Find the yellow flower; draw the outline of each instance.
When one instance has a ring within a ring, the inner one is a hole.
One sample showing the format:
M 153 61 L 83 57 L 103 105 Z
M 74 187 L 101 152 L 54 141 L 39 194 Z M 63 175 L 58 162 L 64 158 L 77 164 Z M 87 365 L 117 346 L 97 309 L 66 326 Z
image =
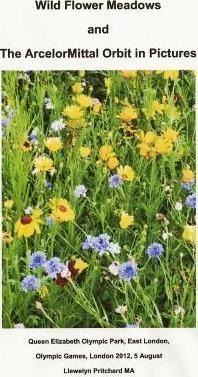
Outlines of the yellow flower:
M 135 176 L 135 172 L 134 171 L 130 166 L 126 165 L 124 167 L 122 166 L 118 167 L 117 171 L 118 175 L 120 175 L 123 180 L 129 181 L 133 181 Z
M 79 73 L 79 75 L 82 79 L 85 75 L 85 71 L 84 70 L 80 70 Z
M 107 94 L 109 94 L 111 90 L 112 84 L 112 79 L 110 78 L 105 78 L 104 82 L 105 84 L 105 86 L 107 90 Z
M 12 199 L 10 200 L 6 200 L 4 203 L 4 207 L 8 209 L 12 209 L 13 205 L 14 205 L 14 201 Z
M 165 138 L 171 142 L 176 142 L 178 138 L 179 132 L 175 130 L 171 129 L 173 128 L 169 128 L 165 130 L 163 134 Z
M 157 154 L 160 155 L 167 154 L 171 153 L 173 149 L 173 145 L 172 142 L 166 139 L 162 136 L 158 136 L 156 140 L 155 145 L 154 147 Z
M 81 118 L 79 119 L 69 119 L 67 123 L 67 126 L 70 128 L 74 128 L 72 129 L 84 127 L 86 125 L 85 120 L 86 119 Z
M 114 169 L 119 166 L 119 161 L 116 157 L 112 156 L 114 157 L 110 157 L 108 161 L 107 165 L 109 168 L 110 169 Z
M 93 109 L 93 113 L 95 114 L 99 113 L 102 107 L 102 103 L 100 102 L 98 102 L 94 104 Z
M 164 77 L 165 79 L 169 79 L 170 78 L 171 80 L 175 80 L 178 79 L 179 75 L 179 71 L 177 70 L 168 70 L 164 71 Z
M 154 143 L 157 137 L 156 133 L 151 131 L 149 131 L 144 135 L 143 140 L 143 142 L 146 143 L 150 144 Z
M 91 149 L 89 147 L 83 146 L 85 147 L 80 147 L 79 152 L 81 157 L 84 158 L 88 157 L 91 153 Z
M 182 236 L 183 240 L 184 240 L 191 243 L 191 244 L 195 245 L 196 243 L 196 226 L 194 225 L 186 225 L 182 234 Z
M 122 212 L 120 222 L 120 226 L 122 229 L 126 229 L 130 226 L 134 224 L 134 216 L 132 216 L 127 213 L 123 211 Z
M 79 104 L 81 108 L 87 108 L 92 106 L 92 98 L 89 96 L 82 94 L 80 95 L 78 95 L 76 99 L 78 104 Z
M 8 244 L 12 242 L 13 240 L 13 238 L 10 233 L 6 232 L 3 232 L 2 234 L 2 238 L 3 242 Z
M 49 295 L 49 291 L 47 287 L 46 286 L 42 286 L 38 291 L 38 293 L 41 298 L 42 299 L 43 299 Z
M 119 118 L 123 121 L 127 123 L 133 120 L 133 119 L 137 119 L 137 113 L 136 109 L 135 109 L 131 106 L 130 105 L 123 107 L 123 108 L 119 116 Z
M 149 145 L 146 143 L 142 143 L 139 145 L 140 149 L 140 155 L 143 157 L 147 159 L 151 159 L 155 157 L 156 157 L 156 152 L 154 147 Z
M 170 103 L 168 104 L 163 105 L 165 106 L 165 112 L 168 117 L 168 119 L 169 117 L 171 121 L 173 121 L 179 118 L 181 114 L 179 110 L 177 110 L 177 108 L 173 105 L 175 104 Z
M 83 118 L 84 114 L 84 112 L 80 106 L 76 105 L 69 105 L 71 106 L 67 106 L 63 111 L 62 114 L 67 117 L 73 120 L 77 120 Z
M 137 71 L 135 70 L 124 70 L 120 72 L 120 73 L 123 78 L 129 79 L 137 76 Z
M 55 152 L 63 148 L 63 145 L 61 139 L 58 137 L 49 137 L 46 141 L 45 143 L 46 147 L 50 150 L 48 151 Z
M 145 114 L 147 119 L 153 118 L 154 119 L 156 118 L 157 114 L 159 114 L 161 115 L 165 109 L 165 105 L 164 104 L 159 102 L 158 100 L 154 100 L 153 102 L 149 104 L 146 108 L 143 109 L 143 111 Z
M 72 89 L 73 93 L 77 94 L 81 94 L 83 92 L 84 88 L 82 86 L 81 82 L 79 82 L 75 83 L 72 87 Z
M 52 210 L 52 213 L 51 218 L 56 222 L 60 223 L 64 222 L 73 221 L 75 218 L 75 213 L 73 209 L 71 208 L 70 204 L 66 199 L 60 198 L 52 198 L 54 199 L 50 199 L 50 206 Z
M 84 262 L 83 260 L 79 258 L 80 259 L 76 259 L 74 266 L 74 269 L 78 270 L 79 274 L 80 273 L 85 269 L 88 267 L 88 263 Z
M 39 234 L 40 232 L 40 228 L 39 224 L 43 221 L 40 220 L 40 216 L 42 215 L 42 211 L 39 209 L 37 209 L 33 211 L 32 215 L 24 215 L 20 218 L 17 221 L 15 225 L 15 233 L 17 233 L 19 238 L 20 237 L 24 236 L 26 238 L 32 236 L 35 232 Z
M 184 169 L 183 170 L 182 181 L 185 183 L 193 182 L 194 180 L 194 176 L 195 178 L 193 171 L 191 169 L 187 168 L 186 168 Z
M 53 167 L 53 160 L 45 156 L 40 156 L 36 158 L 35 157 L 34 163 L 35 169 L 39 172 L 43 172 L 50 171 L 48 172 L 52 171 Z
M 108 145 L 105 145 L 101 147 L 99 152 L 99 156 L 102 161 L 108 161 L 110 157 L 114 157 L 112 156 L 113 150 L 112 146 Z

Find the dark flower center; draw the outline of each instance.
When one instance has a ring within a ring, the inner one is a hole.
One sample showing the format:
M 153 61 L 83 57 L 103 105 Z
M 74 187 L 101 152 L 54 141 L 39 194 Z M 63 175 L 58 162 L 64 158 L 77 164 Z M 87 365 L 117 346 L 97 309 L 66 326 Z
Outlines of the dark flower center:
M 30 145 L 30 142 L 27 141 L 22 145 L 26 148 L 30 147 L 31 143 Z
M 61 206 L 58 206 L 58 209 L 62 212 L 67 212 L 67 208 L 63 205 L 59 205 Z
M 21 222 L 24 226 L 25 225 L 30 224 L 32 221 L 32 219 L 30 215 L 24 215 L 23 217 L 22 215 Z

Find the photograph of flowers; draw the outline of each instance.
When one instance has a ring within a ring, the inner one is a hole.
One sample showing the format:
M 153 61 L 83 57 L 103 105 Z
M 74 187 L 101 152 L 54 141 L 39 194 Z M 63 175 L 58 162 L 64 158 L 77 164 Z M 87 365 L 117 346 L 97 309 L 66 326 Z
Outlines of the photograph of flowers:
M 196 201 L 195 188 L 195 72 L 191 71 L 128 71 L 3 71 L 1 79 L 2 165 L 3 177 L 3 250 L 2 254 L 3 328 L 192 328 L 196 326 L 195 299 L 195 214 Z

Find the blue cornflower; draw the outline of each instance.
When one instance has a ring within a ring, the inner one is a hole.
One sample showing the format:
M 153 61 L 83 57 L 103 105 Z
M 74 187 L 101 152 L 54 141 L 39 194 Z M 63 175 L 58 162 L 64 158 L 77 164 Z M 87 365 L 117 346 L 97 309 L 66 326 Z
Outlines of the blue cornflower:
M 57 274 L 61 272 L 63 268 L 63 265 L 60 259 L 61 258 L 55 257 L 47 261 L 44 265 L 45 272 L 46 272 L 49 277 L 53 278 L 53 279 L 57 277 Z
M 29 136 L 29 138 L 32 144 L 37 144 L 38 142 L 38 129 L 37 127 L 33 129 Z
M 97 237 L 95 237 L 91 235 L 87 235 L 86 239 L 85 240 L 82 244 L 83 251 L 84 250 L 94 249 L 95 239 Z
M 75 197 L 79 198 L 80 197 L 86 197 L 87 190 L 86 186 L 82 185 L 79 185 L 75 187 L 74 193 Z
M 46 256 L 44 252 L 38 251 L 34 253 L 30 256 L 30 262 L 29 264 L 30 268 L 34 269 L 38 268 L 43 267 L 46 261 Z
M 194 181 L 186 183 L 182 183 L 182 188 L 186 190 L 187 191 L 191 191 L 192 188 L 194 184 Z
M 46 182 L 45 180 L 44 187 L 49 189 L 53 187 L 53 184 L 51 182 L 47 181 Z
M 123 184 L 123 181 L 121 177 L 117 174 L 110 176 L 108 182 L 109 180 L 109 186 L 112 187 L 118 187 Z
M 58 119 L 60 120 L 56 120 L 51 124 L 51 128 L 55 131 L 57 132 L 60 131 L 65 128 L 65 125 L 62 119 Z
M 149 257 L 153 258 L 160 257 L 163 253 L 164 249 L 162 245 L 163 244 L 157 243 L 153 243 L 149 245 L 147 249 L 147 255 L 148 253 Z
M 26 292 L 28 291 L 35 290 L 39 289 L 41 285 L 40 279 L 33 275 L 29 275 L 27 276 L 22 280 L 21 285 L 22 289 Z
M 45 218 L 46 224 L 46 225 L 50 226 L 54 224 L 54 221 L 50 216 Z
M 186 206 L 190 207 L 191 208 L 196 208 L 196 194 L 194 193 L 188 196 L 187 197 L 185 201 Z
M 10 125 L 11 121 L 11 119 L 7 118 L 2 118 L 1 120 L 1 124 L 2 128 L 6 128 Z
M 118 274 L 121 279 L 126 280 L 134 279 L 136 276 L 138 272 L 138 269 L 136 263 L 132 261 L 128 261 L 120 265 L 118 269 Z
M 97 237 L 95 237 L 94 246 L 94 248 L 101 256 L 104 252 L 108 251 L 110 244 L 109 239 L 110 241 L 110 236 L 109 236 L 106 234 L 101 234 Z

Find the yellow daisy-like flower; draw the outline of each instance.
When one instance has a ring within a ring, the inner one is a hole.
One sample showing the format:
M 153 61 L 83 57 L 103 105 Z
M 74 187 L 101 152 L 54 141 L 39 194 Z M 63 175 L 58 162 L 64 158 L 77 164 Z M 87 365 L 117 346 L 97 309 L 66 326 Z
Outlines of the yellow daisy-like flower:
M 20 218 L 17 221 L 15 225 L 15 233 L 17 233 L 18 237 L 22 237 L 23 235 L 26 239 L 27 238 L 31 236 L 36 232 L 38 235 L 40 232 L 40 223 L 42 223 L 41 219 L 40 221 L 40 216 L 42 215 L 42 211 L 39 209 L 35 209 L 31 215 L 24 215 Z
M 89 147 L 83 146 L 85 147 L 80 147 L 79 151 L 80 155 L 82 158 L 86 158 L 91 154 L 91 150 L 90 147 Z
M 173 128 L 169 128 L 165 130 L 163 134 L 166 139 L 171 142 L 176 142 L 178 140 L 179 132 L 175 130 L 171 129 Z
M 49 291 L 47 287 L 46 286 L 42 286 L 38 291 L 38 293 L 41 299 L 44 299 L 49 295 Z
M 70 204 L 66 199 L 60 198 L 52 198 L 54 199 L 50 199 L 50 206 L 52 210 L 51 218 L 56 222 L 60 223 L 64 222 L 73 221 L 75 218 L 75 213 L 73 209 L 71 208 Z
M 151 159 L 156 157 L 156 151 L 154 147 L 146 143 L 142 143 L 139 145 L 140 151 L 140 155 L 145 158 L 147 159 Z
M 121 215 L 120 223 L 120 227 L 123 229 L 127 229 L 130 226 L 134 224 L 134 216 L 130 215 L 127 213 L 123 211 Z
M 127 165 L 123 166 L 125 167 L 121 166 L 117 168 L 117 173 L 123 180 L 128 181 L 133 181 L 135 176 L 135 172 L 134 171 L 130 166 Z
M 154 120 L 159 113 L 161 115 L 165 109 L 165 105 L 164 104 L 159 102 L 158 100 L 154 100 L 151 104 L 143 109 L 143 111 L 147 119 L 153 118 Z
M 125 106 L 122 110 L 119 116 L 120 119 L 125 122 L 128 123 L 133 120 L 138 118 L 136 117 L 138 117 L 137 110 L 132 107 L 133 106 L 127 105 L 129 106 Z
M 165 71 L 164 72 L 164 78 L 167 79 L 175 80 L 178 79 L 179 75 L 179 71 L 177 70 L 167 70 Z
M 2 238 L 3 242 L 8 244 L 12 242 L 13 240 L 13 238 L 9 232 L 3 232 L 2 234 Z
M 137 76 L 137 71 L 135 70 L 124 70 L 120 72 L 120 73 L 123 78 L 128 79 L 133 78 Z
M 82 86 L 81 82 L 79 82 L 75 83 L 72 87 L 72 89 L 73 93 L 77 94 L 81 94 L 83 92 L 84 88 Z
M 84 127 L 86 124 L 85 119 L 81 118 L 79 119 L 69 119 L 67 122 L 67 126 L 70 128 L 74 129 L 78 129 Z
M 195 177 L 194 173 L 191 169 L 187 168 L 184 168 L 182 174 L 183 174 L 182 177 L 182 182 L 187 183 L 193 182 Z
M 80 106 L 76 105 L 69 105 L 71 106 L 67 106 L 62 112 L 63 116 L 70 118 L 72 120 L 78 120 L 83 118 L 84 116 L 84 112 L 82 108 Z
M 98 114 L 100 111 L 102 107 L 102 103 L 100 102 L 98 102 L 94 104 L 93 108 L 93 112 L 94 114 Z
M 78 270 L 79 274 L 80 273 L 85 269 L 88 267 L 88 263 L 85 262 L 80 258 L 75 260 L 74 269 Z
M 111 89 L 112 85 L 112 79 L 110 78 L 105 78 L 104 82 L 105 84 L 105 86 L 107 90 L 107 94 L 110 94 Z
M 191 244 L 195 245 L 196 243 L 196 226 L 194 225 L 186 225 L 182 234 L 182 236 L 183 240 L 184 240 L 191 243 Z
M 60 138 L 61 137 L 49 137 L 45 142 L 45 144 L 49 151 L 54 152 L 55 152 L 62 149 L 63 148 L 63 144 Z
M 40 172 L 44 172 L 48 171 L 48 172 L 52 171 L 53 167 L 53 160 L 45 156 L 40 156 L 36 158 L 35 158 L 34 162 L 34 166 L 37 171 Z
M 110 169 L 114 169 L 119 166 L 119 160 L 115 157 L 110 157 L 107 163 L 108 168 Z
M 13 205 L 14 205 L 14 201 L 11 199 L 10 200 L 6 200 L 4 203 L 4 207 L 7 209 L 12 209 Z
M 82 94 L 80 96 L 79 94 L 76 98 L 77 102 L 80 106 L 82 108 L 87 108 L 92 106 L 92 98 L 89 96 Z
M 173 148 L 173 146 L 172 142 L 166 139 L 162 136 L 158 136 L 157 138 L 154 146 L 155 150 L 158 155 L 168 154 L 172 152 Z
M 99 151 L 99 156 L 102 161 L 108 161 L 109 158 L 114 156 L 114 155 L 112 156 L 113 150 L 112 146 L 108 145 L 105 145 L 101 147 Z

